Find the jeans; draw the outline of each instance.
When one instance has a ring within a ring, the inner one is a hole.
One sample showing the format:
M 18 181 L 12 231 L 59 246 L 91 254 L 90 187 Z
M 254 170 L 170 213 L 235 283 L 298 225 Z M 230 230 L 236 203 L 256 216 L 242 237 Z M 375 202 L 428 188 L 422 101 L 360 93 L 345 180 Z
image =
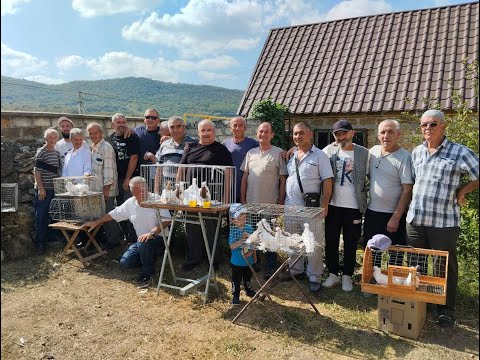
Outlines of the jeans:
M 153 276 L 155 272 L 155 263 L 157 256 L 162 255 L 165 249 L 163 238 L 160 236 L 155 236 L 154 238 L 144 242 L 137 242 L 131 245 L 123 255 L 120 260 L 120 267 L 123 269 L 129 269 L 142 267 L 142 275 L 147 276 Z
M 35 189 L 34 207 L 35 215 L 35 220 L 36 234 L 34 244 L 37 250 L 42 248 L 45 249 L 47 241 L 49 236 L 52 236 L 53 232 L 51 228 L 50 229 L 48 225 L 52 222 L 49 214 L 49 210 L 50 204 L 54 196 L 54 189 L 46 190 L 46 196 L 44 200 L 40 200 L 38 197 L 38 189 Z
M 124 236 L 127 242 L 137 242 L 137 236 L 134 228 L 132 224 L 128 219 L 119 223 Z M 132 196 L 131 192 L 123 189 L 123 185 L 124 179 L 118 179 L 118 185 L 119 193 L 116 197 L 116 205 L 119 206 L 123 204 L 126 200 Z

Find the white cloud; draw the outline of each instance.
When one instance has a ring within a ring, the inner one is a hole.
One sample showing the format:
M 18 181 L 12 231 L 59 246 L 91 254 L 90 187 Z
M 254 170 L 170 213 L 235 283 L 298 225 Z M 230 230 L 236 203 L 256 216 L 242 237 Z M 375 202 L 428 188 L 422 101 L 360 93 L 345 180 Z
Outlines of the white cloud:
M 22 5 L 27 3 L 31 0 L 1 0 L 1 16 L 8 15 L 6 14 L 12 15 L 16 13 Z
M 60 58 L 56 63 L 57 67 L 64 71 L 70 70 L 71 68 L 79 66 L 85 64 L 85 59 L 80 56 L 76 55 L 71 55 L 69 56 Z
M 334 20 L 347 18 L 351 18 L 369 15 L 379 14 L 392 12 L 393 10 L 390 4 L 389 4 L 383 0 L 346 0 L 337 4 L 329 10 L 327 14 L 325 15 L 324 20 Z
M 48 65 L 47 61 L 38 59 L 38 58 L 27 53 L 15 50 L 3 43 L 1 43 L 1 71 L 2 75 L 22 78 L 26 76 L 30 76 L 46 70 Z
M 80 13 L 81 16 L 88 18 L 99 16 L 111 15 L 121 13 L 140 11 L 147 9 L 151 9 L 158 1 L 152 0 L 72 0 L 72 8 Z
M 321 14 L 315 7 L 316 2 L 300 0 L 272 0 L 265 3 L 264 8 L 265 14 L 265 24 L 268 25 L 277 26 L 282 22 L 290 25 L 294 25 L 317 22 L 321 20 Z
M 34 75 L 30 76 L 27 76 L 23 78 L 30 81 L 33 81 L 49 85 L 54 84 L 61 84 L 66 82 L 65 80 L 61 79 L 57 79 L 48 77 L 41 75 Z

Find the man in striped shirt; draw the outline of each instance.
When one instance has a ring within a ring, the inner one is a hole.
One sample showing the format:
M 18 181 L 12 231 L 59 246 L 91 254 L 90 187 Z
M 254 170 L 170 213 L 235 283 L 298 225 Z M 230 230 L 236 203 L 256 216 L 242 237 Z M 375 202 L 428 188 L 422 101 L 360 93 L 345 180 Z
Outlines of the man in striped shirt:
M 55 144 L 57 143 L 59 136 L 56 130 L 50 128 L 44 132 L 45 145 L 38 149 L 34 157 L 35 194 L 34 202 L 36 234 L 34 244 L 38 255 L 44 255 L 49 233 L 52 234 L 48 226 L 50 222 L 49 215 L 49 210 L 50 204 L 54 196 L 54 191 L 53 178 L 61 176 L 62 163 L 59 152 L 55 150 Z
M 409 244 L 415 247 L 449 251 L 448 261 L 447 294 L 446 305 L 439 305 L 437 309 L 437 320 L 440 326 L 452 327 L 454 323 L 455 300 L 458 276 L 458 269 L 456 245 L 460 231 L 460 206 L 466 203 L 465 195 L 479 188 L 479 156 L 465 146 L 449 141 L 445 135 L 446 124 L 444 114 L 438 110 L 428 110 L 421 117 L 420 126 L 425 142 L 414 149 L 412 153 L 412 169 L 415 182 L 412 195 L 412 199 L 407 216 L 407 233 Z M 470 182 L 464 185 L 459 184 L 463 173 L 470 177 Z M 423 269 L 427 269 L 427 264 L 422 264 Z

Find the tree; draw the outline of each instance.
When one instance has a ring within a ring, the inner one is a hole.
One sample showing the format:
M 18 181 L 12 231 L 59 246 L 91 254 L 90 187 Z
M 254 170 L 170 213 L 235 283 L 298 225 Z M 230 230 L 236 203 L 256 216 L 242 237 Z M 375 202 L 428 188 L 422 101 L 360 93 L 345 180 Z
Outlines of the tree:
M 291 113 L 287 106 L 274 102 L 270 97 L 259 101 L 253 105 L 252 109 L 249 116 L 251 118 L 271 123 L 273 131 L 275 134 L 272 140 L 272 144 L 281 148 L 285 149 L 287 142 L 285 138 L 285 118 L 290 116 Z

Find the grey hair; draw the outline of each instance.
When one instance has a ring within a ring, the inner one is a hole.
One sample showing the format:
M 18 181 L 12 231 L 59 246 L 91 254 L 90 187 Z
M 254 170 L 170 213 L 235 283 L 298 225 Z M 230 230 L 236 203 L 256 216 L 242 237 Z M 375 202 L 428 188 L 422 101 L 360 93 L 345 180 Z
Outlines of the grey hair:
M 230 122 L 231 122 L 235 120 L 242 120 L 244 124 L 245 128 L 247 126 L 247 122 L 246 119 L 240 116 L 236 116 L 236 117 L 231 118 Z
M 160 124 L 160 129 L 163 129 L 168 130 L 169 128 L 169 121 L 167 120 L 163 121 Z
M 126 116 L 125 118 L 124 114 L 120 113 L 117 113 L 113 115 L 112 118 L 112 122 L 116 122 L 114 121 L 119 117 L 121 117 L 125 119 L 126 121 Z
M 379 125 L 377 126 L 381 127 L 379 126 L 386 123 L 390 123 L 393 124 L 396 131 L 400 131 L 400 125 L 398 121 L 393 119 L 388 119 L 381 121 Z
M 55 134 L 57 137 L 58 139 L 59 135 L 58 132 L 56 132 L 58 131 L 52 128 L 49 128 L 45 130 L 44 135 L 44 139 L 48 139 L 46 138 L 51 134 Z
M 183 118 L 179 116 L 171 116 L 168 120 L 168 125 L 169 127 L 174 124 L 173 123 L 177 121 L 181 121 L 183 126 L 184 124 L 185 126 L 185 122 Z
M 297 126 L 302 126 L 308 130 L 312 131 L 310 124 L 309 124 L 306 122 L 302 122 L 304 121 L 300 122 L 299 122 L 294 125 L 294 129 Z
M 98 128 L 103 135 L 103 131 L 104 132 L 102 125 L 98 123 L 94 122 L 89 124 L 88 124 L 86 129 L 87 131 L 87 132 L 93 127 L 98 127 Z
M 130 190 L 132 190 L 136 184 L 145 183 L 146 185 L 146 179 L 140 176 L 136 176 L 132 178 L 131 178 L 129 182 L 129 186 Z
M 84 137 L 84 135 L 81 129 L 79 128 L 73 128 L 70 130 L 69 137 L 71 139 L 73 139 L 75 136 L 80 135 L 83 137 Z
M 200 121 L 198 125 L 198 129 L 200 129 L 200 126 L 207 124 L 209 124 L 214 130 L 215 128 L 214 123 L 210 120 L 208 119 L 204 119 Z
M 433 109 L 431 109 L 426 111 L 422 114 L 421 119 L 422 119 L 426 117 L 432 117 L 442 121 L 443 122 L 445 122 L 445 116 L 443 112 L 439 110 Z

